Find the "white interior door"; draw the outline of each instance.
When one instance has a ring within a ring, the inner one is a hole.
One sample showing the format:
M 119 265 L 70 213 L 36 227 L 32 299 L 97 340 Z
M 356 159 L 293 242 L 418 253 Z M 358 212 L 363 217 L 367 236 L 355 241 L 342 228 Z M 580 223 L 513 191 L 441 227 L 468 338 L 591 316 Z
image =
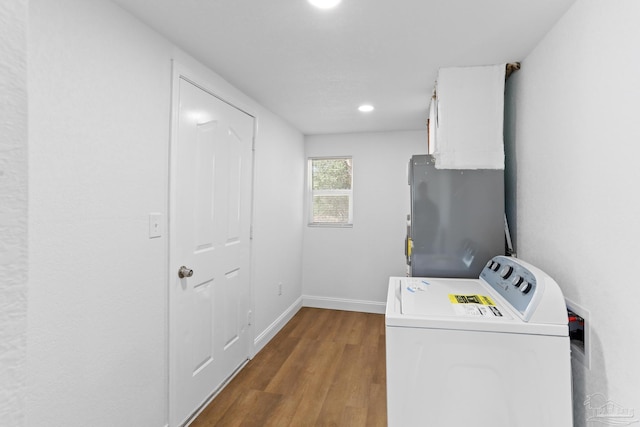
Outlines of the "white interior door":
M 171 426 L 183 424 L 249 356 L 250 348 L 249 320 L 250 304 L 250 242 L 253 118 L 181 77 L 178 90 L 179 109 L 172 147 L 171 253 L 170 328 L 170 398 Z M 179 269 L 183 266 L 183 277 L 179 277 Z

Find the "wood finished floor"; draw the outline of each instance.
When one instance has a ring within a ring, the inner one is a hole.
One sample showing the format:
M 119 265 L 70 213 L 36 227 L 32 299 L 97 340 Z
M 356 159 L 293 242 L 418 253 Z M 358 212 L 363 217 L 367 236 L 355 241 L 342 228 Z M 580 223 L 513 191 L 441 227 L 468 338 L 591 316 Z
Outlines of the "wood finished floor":
M 244 368 L 192 423 L 191 427 L 216 426 L 368 426 L 386 426 L 386 383 L 384 315 L 310 308 L 302 308 L 294 317 Z

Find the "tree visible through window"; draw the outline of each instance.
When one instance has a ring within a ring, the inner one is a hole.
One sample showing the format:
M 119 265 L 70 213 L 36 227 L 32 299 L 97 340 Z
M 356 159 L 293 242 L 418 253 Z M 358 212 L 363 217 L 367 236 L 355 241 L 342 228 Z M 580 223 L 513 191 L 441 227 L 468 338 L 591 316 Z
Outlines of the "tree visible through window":
M 309 175 L 311 194 L 311 216 L 310 223 L 315 224 L 326 224 L 347 225 L 352 223 L 352 158 L 315 158 L 309 160 Z

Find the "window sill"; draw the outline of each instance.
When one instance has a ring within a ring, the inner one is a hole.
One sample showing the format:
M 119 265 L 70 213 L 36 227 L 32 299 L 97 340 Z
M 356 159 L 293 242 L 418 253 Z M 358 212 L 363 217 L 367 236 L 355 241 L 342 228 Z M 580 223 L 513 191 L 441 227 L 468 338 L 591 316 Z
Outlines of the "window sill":
M 310 227 L 317 228 L 353 228 L 353 224 L 351 223 L 346 224 L 336 223 L 310 223 L 306 224 Z

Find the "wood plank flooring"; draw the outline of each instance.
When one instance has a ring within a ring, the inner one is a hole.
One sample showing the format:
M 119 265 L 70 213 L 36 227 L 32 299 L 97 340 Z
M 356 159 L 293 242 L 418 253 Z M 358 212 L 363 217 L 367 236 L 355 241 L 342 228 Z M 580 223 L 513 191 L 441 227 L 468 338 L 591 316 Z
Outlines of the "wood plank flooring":
M 386 426 L 386 380 L 384 315 L 310 308 L 302 308 L 294 317 L 245 367 L 192 423 L 191 427 L 218 426 L 354 426 Z

